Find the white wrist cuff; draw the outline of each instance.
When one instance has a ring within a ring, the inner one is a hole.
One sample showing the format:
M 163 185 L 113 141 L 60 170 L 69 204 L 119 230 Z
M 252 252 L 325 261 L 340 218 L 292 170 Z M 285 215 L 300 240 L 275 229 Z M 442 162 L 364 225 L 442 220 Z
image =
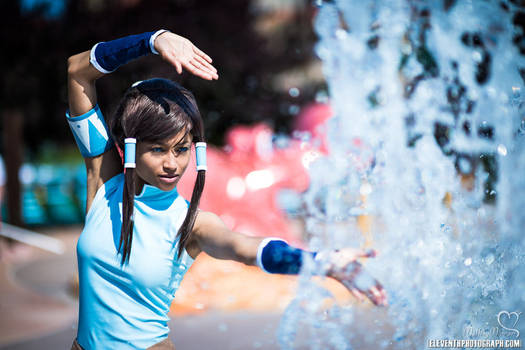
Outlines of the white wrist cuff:
M 288 242 L 283 239 L 275 237 L 268 237 L 264 239 L 263 239 L 259 245 L 258 247 L 257 254 L 256 262 L 258 267 L 262 269 L 264 272 L 269 273 L 264 267 L 262 261 L 262 254 L 263 250 L 270 241 L 274 241 L 274 240 L 278 241 L 282 241 L 288 244 Z
M 168 31 L 169 30 L 161 29 L 156 32 L 150 37 L 149 44 L 151 51 L 154 54 L 159 55 L 159 53 L 154 47 L 154 42 L 157 37 L 163 33 Z
M 106 74 L 112 73 L 112 71 L 109 71 L 105 69 L 100 66 L 96 59 L 95 52 L 97 45 L 101 44 L 100 43 L 96 43 L 92 48 L 90 52 L 90 63 L 100 72 Z

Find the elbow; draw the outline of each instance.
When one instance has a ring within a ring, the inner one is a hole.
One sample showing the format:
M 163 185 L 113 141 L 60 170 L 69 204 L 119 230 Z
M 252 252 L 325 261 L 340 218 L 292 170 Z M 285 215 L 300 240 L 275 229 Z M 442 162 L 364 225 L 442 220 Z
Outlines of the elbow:
M 75 56 L 70 56 L 67 61 L 67 68 L 68 76 L 71 77 L 77 77 L 79 76 L 81 71 L 80 66 L 80 62 L 79 55 L 73 55 Z
M 75 56 L 70 56 L 67 60 L 67 70 L 68 76 L 73 76 L 76 72 L 76 67 Z
M 96 80 L 101 74 L 97 71 L 93 69 L 90 69 L 89 50 L 69 57 L 67 61 L 67 67 L 68 77 L 79 82 L 88 82 Z

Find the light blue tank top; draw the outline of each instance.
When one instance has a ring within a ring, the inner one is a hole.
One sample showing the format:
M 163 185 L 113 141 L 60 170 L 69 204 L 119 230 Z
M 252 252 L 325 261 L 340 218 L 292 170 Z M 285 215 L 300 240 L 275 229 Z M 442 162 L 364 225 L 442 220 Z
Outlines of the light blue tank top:
M 87 215 L 85 225 L 77 244 L 77 252 L 80 288 L 79 295 L 79 319 L 77 341 L 85 350 L 100 349 L 145 349 L 165 339 L 168 335 L 168 313 L 171 303 L 183 277 L 193 260 L 185 250 L 181 259 L 177 259 L 178 239 L 176 235 L 184 220 L 188 207 L 188 202 L 174 190 L 167 192 L 146 184 L 141 194 L 135 197 L 133 240 L 129 265 L 120 266 L 121 255 L 117 255 L 122 223 L 122 200 L 124 177 L 121 173 L 107 181 L 98 191 Z

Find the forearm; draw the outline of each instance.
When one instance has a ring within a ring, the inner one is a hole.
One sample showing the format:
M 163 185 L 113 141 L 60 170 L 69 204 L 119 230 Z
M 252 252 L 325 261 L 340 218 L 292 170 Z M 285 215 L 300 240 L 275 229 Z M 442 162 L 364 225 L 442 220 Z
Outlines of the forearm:
M 68 59 L 68 92 L 69 112 L 71 116 L 77 116 L 85 113 L 92 109 L 97 103 L 95 84 L 96 79 L 97 79 L 104 75 L 93 67 L 90 62 L 90 51 L 86 51 L 73 56 Z
M 257 237 L 252 237 L 236 232 L 230 231 L 226 239 L 222 240 L 202 240 L 199 245 L 202 251 L 211 256 L 217 259 L 231 260 L 243 263 L 247 265 L 256 266 L 257 262 L 257 255 L 258 247 L 263 238 Z
M 73 116 L 80 115 L 92 109 L 97 103 L 96 98 L 95 81 L 104 75 L 112 72 L 122 65 L 132 60 L 151 53 L 157 53 L 153 45 L 156 37 L 166 31 L 160 30 L 156 32 L 150 32 L 128 36 L 106 42 L 101 42 L 96 44 L 89 50 L 70 57 L 68 60 L 68 84 L 70 115 Z

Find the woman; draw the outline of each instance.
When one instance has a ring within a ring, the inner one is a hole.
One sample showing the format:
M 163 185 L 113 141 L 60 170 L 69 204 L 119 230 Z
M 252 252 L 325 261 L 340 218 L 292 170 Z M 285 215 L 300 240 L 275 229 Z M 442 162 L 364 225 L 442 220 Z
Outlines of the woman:
M 115 114 L 109 120 L 109 131 L 97 104 L 95 82 L 100 77 L 113 71 L 128 61 L 150 53 L 155 53 L 174 66 L 179 74 L 185 69 L 206 80 L 218 79 L 217 71 L 211 64 L 211 58 L 194 46 L 189 40 L 168 31 L 160 30 L 96 44 L 91 50 L 70 57 L 68 61 L 69 123 L 86 164 L 87 172 L 87 212 L 85 226 L 77 245 L 80 287 L 79 300 L 79 327 L 72 349 L 175 349 L 168 336 L 167 315 L 171 302 L 184 274 L 201 251 L 220 259 L 229 259 L 260 267 L 270 273 L 298 273 L 307 255 L 320 262 L 321 272 L 340 281 L 358 298 L 368 297 L 377 305 L 386 304 L 386 294 L 379 284 L 363 271 L 355 258 L 374 254 L 351 249 L 317 254 L 296 249 L 279 239 L 251 237 L 230 230 L 216 214 L 197 210 L 206 170 L 204 132 L 201 118 L 193 94 L 175 83 L 164 79 L 153 79 L 137 83 L 128 89 Z M 196 147 L 198 175 L 190 203 L 178 195 L 176 187 L 189 162 L 192 142 Z

